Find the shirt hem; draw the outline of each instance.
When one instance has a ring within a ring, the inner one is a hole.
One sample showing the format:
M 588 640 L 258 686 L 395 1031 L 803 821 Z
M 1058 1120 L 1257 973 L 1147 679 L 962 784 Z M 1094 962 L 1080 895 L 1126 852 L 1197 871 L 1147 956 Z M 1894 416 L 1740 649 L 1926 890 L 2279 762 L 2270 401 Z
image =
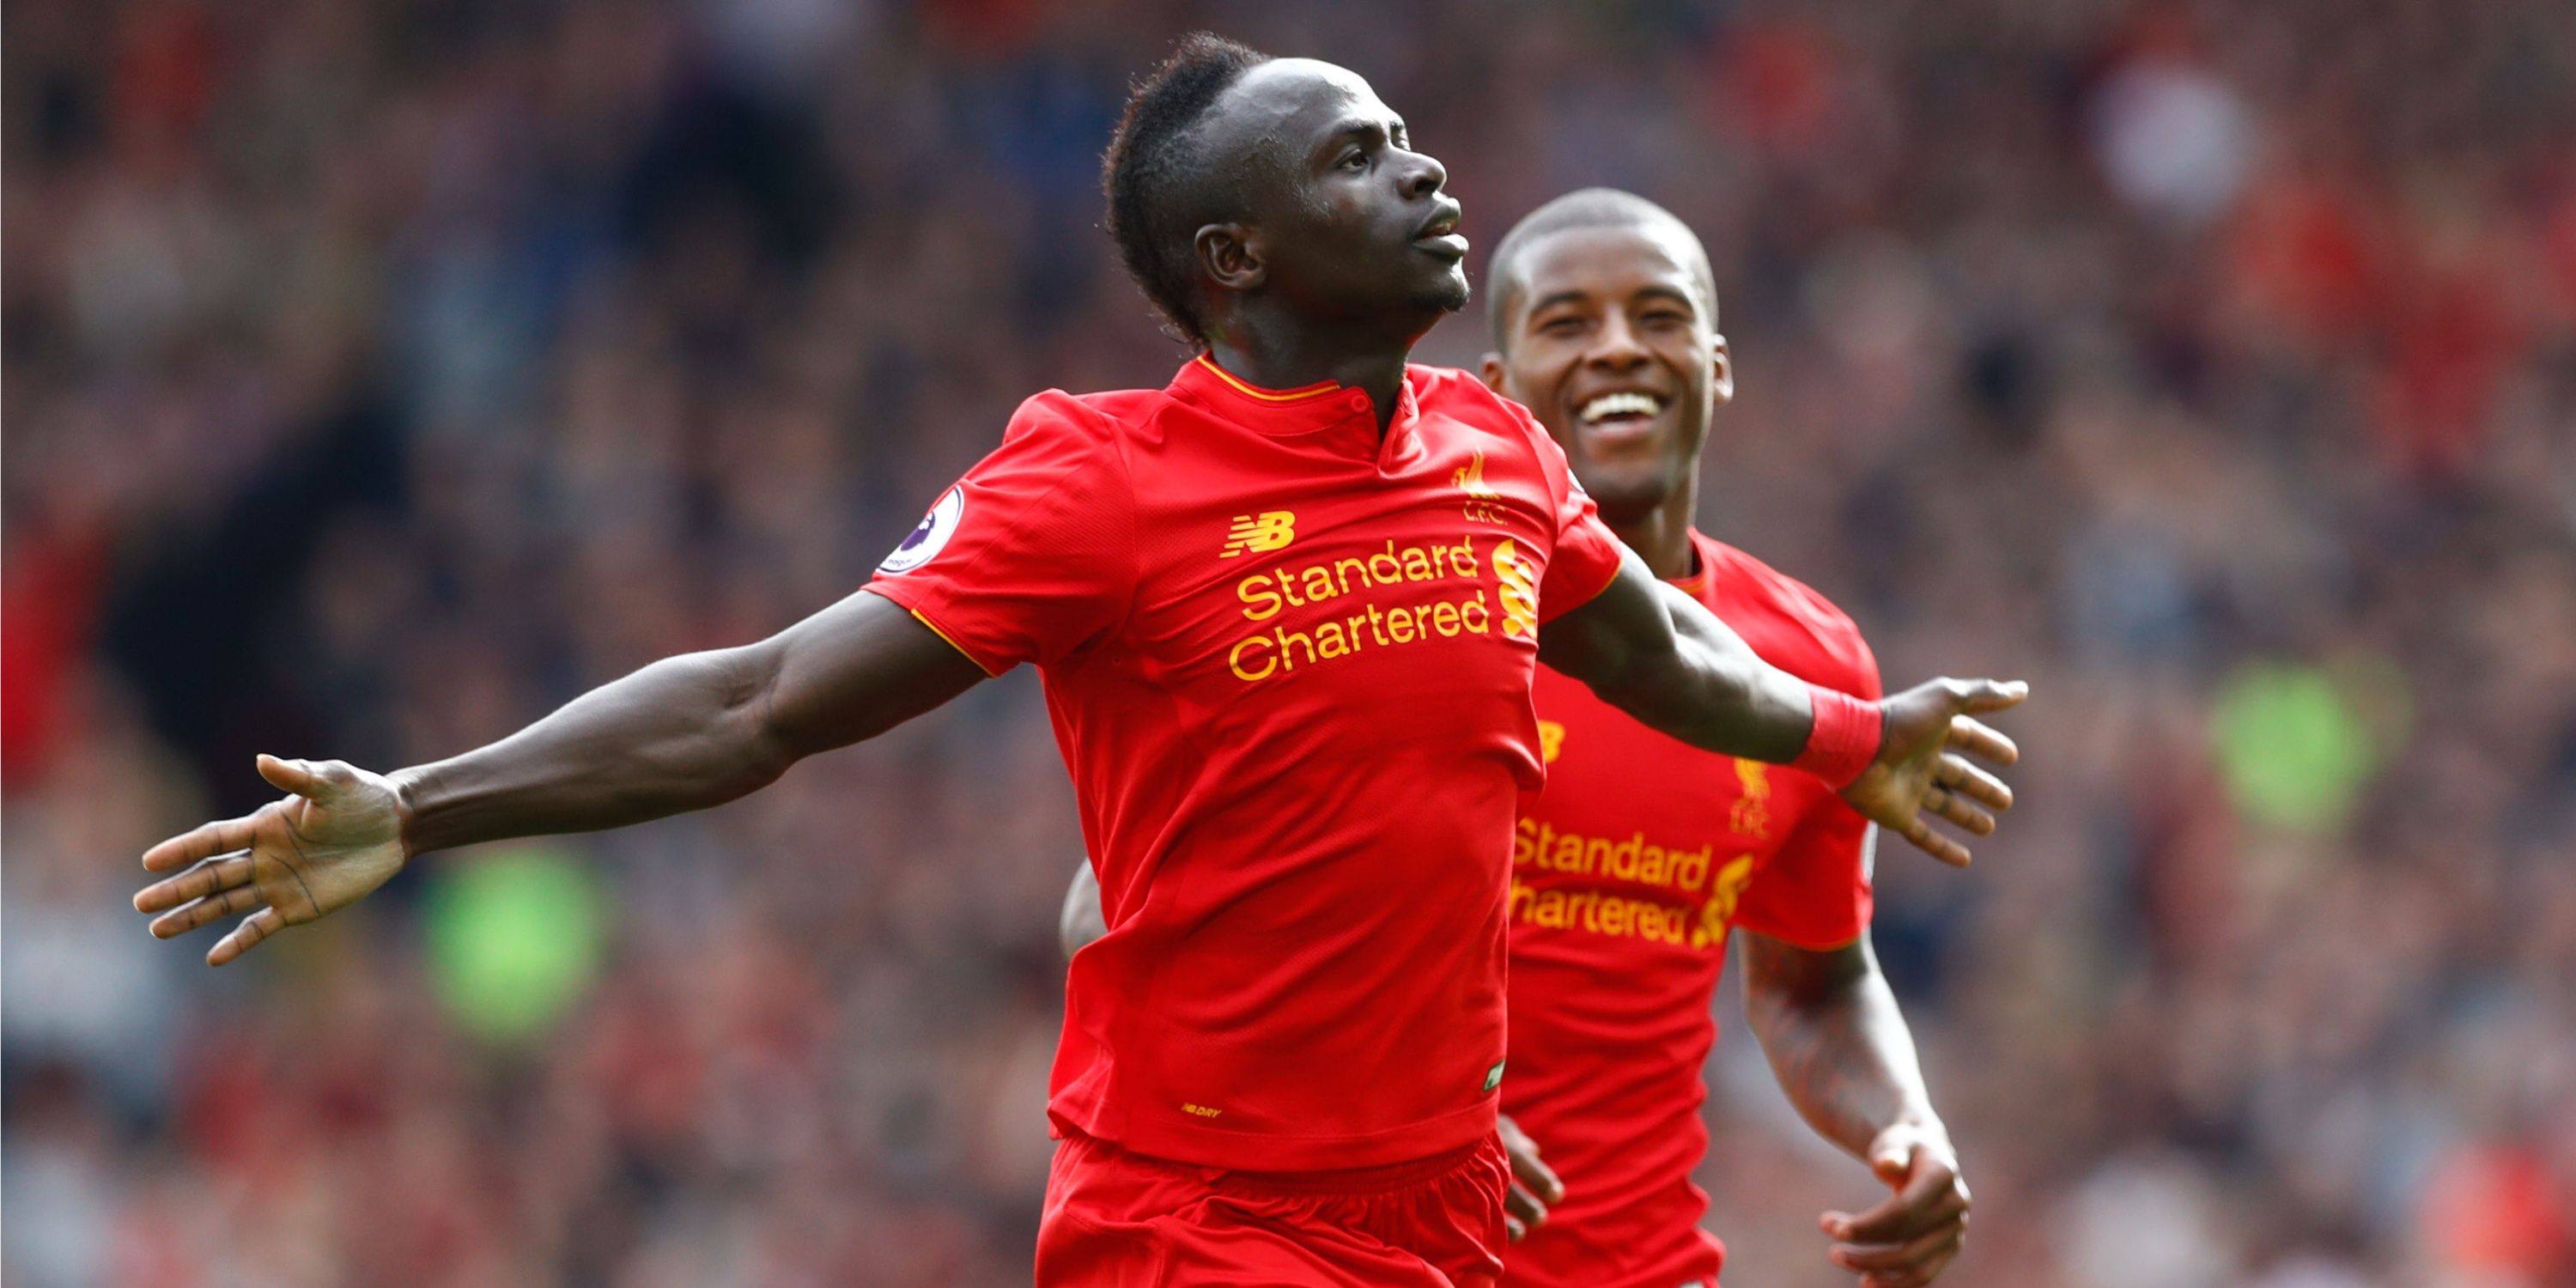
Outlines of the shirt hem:
M 1377 1132 L 1314 1136 L 1295 1136 L 1218 1130 L 1184 1124 L 1156 1126 L 1131 1121 L 1126 1132 L 1112 1133 L 1098 1123 L 1101 1112 L 1095 1105 L 1087 1110 L 1051 1105 L 1048 1113 L 1055 1128 L 1105 1141 L 1132 1152 L 1175 1162 L 1249 1172 L 1341 1171 L 1417 1162 L 1473 1145 L 1494 1132 L 1498 1100 L 1490 1097 L 1470 1109 Z

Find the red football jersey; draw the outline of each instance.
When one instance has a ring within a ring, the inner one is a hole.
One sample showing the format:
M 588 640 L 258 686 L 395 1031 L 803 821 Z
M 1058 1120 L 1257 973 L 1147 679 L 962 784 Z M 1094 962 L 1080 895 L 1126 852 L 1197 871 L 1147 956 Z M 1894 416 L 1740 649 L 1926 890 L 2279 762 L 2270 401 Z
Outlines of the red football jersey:
M 1664 1288 L 1716 1277 L 1724 1249 L 1697 1225 L 1708 1201 L 1689 1176 L 1705 1149 L 1703 1065 L 1716 1037 L 1711 1007 L 1730 929 L 1739 925 L 1810 949 L 1842 946 L 1862 934 L 1871 913 L 1868 823 L 1816 776 L 1713 754 L 1681 745 L 1598 700 L 1580 683 L 1543 669 L 1536 684 L 1548 783 L 1518 827 L 1509 895 L 1510 1051 L 1503 1107 L 1538 1144 L 1566 1187 L 1566 1200 L 1506 1256 L 1506 1281 L 1515 1285 Z M 1693 531 L 1698 573 L 1680 582 L 1772 664 L 1813 683 L 1873 700 L 1881 695 L 1875 661 L 1852 622 L 1814 591 L 1744 554 Z
M 1055 1124 L 1153 1156 L 1235 1169 L 1300 1170 L 1377 1166 L 1461 1147 L 1491 1130 L 1503 1055 L 1504 898 L 1518 800 L 1544 775 L 1531 693 L 1538 625 L 1606 588 L 1623 556 L 1554 444 L 1525 412 L 1462 372 L 1412 367 L 1383 438 L 1366 394 L 1330 384 L 1289 391 L 1258 390 L 1198 358 L 1161 391 L 1039 395 L 1022 405 L 998 450 L 973 468 L 882 567 L 869 588 L 908 608 L 990 672 L 1037 663 L 1099 881 L 1108 934 L 1074 955 L 1049 1109 Z

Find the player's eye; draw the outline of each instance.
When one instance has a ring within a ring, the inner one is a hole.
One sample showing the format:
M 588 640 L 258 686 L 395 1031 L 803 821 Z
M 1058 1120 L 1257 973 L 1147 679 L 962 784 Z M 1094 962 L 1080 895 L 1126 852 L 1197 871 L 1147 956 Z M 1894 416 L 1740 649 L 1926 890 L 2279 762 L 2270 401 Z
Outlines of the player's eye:
M 1586 320 L 1578 315 L 1561 315 L 1539 322 L 1537 329 L 1541 334 L 1551 336 L 1568 336 L 1577 334 L 1585 328 Z

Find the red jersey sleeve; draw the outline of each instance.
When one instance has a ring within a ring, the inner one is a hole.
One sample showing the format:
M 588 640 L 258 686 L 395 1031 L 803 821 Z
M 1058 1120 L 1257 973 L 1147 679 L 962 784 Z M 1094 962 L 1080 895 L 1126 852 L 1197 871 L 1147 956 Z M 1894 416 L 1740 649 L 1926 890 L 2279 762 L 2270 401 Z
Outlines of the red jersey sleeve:
M 1555 504 L 1556 542 L 1540 585 L 1539 616 L 1542 624 L 1583 605 L 1604 590 L 1616 576 L 1624 557 L 1625 547 L 1598 516 L 1596 505 L 1575 479 L 1563 450 L 1522 405 L 1504 400 L 1531 439 Z
M 1874 830 L 1866 819 L 1823 784 L 1812 784 L 1817 790 L 1787 839 L 1748 884 L 1738 906 L 1736 924 L 1800 948 L 1820 951 L 1840 947 L 1858 938 L 1868 926 L 1874 906 L 1873 881 Z M 1883 695 L 1874 657 L 1837 612 L 1845 645 L 1836 661 L 1814 677 L 1817 683 L 1872 701 Z
M 1868 925 L 1873 911 L 1872 854 L 1875 842 L 1870 823 L 1836 796 L 1820 799 L 1780 849 L 1746 887 L 1736 910 L 1735 925 L 1801 948 L 1822 951 L 1843 946 L 1858 938 Z
M 1050 390 L 1024 402 L 1013 417 L 1002 444 L 942 496 L 912 534 L 883 562 L 866 588 L 901 605 L 995 676 L 1022 662 L 1053 663 L 1108 631 L 1124 618 L 1136 579 L 1132 493 L 1112 423 L 1068 394 Z

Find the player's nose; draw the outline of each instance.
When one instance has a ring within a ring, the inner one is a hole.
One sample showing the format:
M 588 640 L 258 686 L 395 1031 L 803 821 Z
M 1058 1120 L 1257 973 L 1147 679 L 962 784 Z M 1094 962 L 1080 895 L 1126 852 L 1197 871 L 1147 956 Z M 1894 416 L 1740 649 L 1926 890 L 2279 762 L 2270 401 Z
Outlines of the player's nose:
M 1594 343 L 1585 355 L 1586 361 L 1594 365 L 1622 371 L 1631 370 L 1645 363 L 1650 355 L 1623 310 L 1613 308 L 1606 311 L 1601 324 L 1594 332 Z
M 1427 198 L 1441 191 L 1446 181 L 1446 168 L 1435 158 L 1426 154 L 1412 153 L 1410 157 L 1412 164 L 1404 174 L 1402 190 L 1407 199 L 1416 200 Z

